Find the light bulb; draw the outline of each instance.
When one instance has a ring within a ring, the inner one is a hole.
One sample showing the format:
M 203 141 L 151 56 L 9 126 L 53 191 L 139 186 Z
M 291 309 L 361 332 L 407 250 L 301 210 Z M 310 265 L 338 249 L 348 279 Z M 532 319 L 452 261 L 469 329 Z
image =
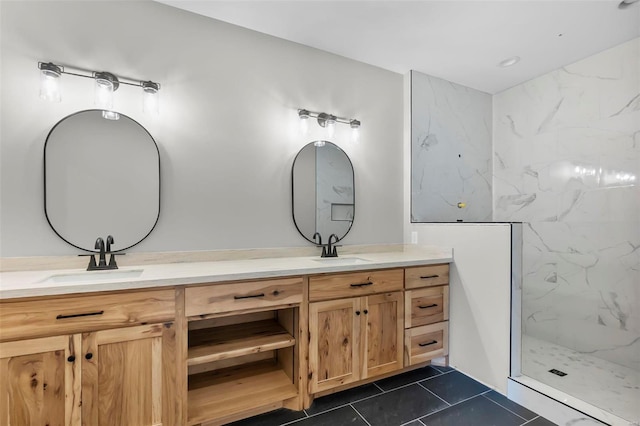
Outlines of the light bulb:
M 143 111 L 148 114 L 159 115 L 159 85 L 151 81 L 147 81 L 142 83 L 143 91 Z
M 40 98 L 50 102 L 61 102 L 60 79 L 61 73 L 62 71 L 60 67 L 52 63 L 39 63 L 39 67 L 41 71 L 40 83 L 41 81 L 40 90 Z

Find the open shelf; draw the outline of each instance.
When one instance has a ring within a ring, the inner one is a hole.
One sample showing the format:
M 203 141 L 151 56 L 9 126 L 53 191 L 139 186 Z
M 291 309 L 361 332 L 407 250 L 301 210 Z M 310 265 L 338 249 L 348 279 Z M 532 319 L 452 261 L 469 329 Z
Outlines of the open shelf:
M 274 319 L 259 321 L 231 325 L 209 329 L 193 330 L 189 332 L 188 366 L 192 366 L 250 354 L 294 346 L 296 342 L 294 338 Z
M 212 419 L 220 419 L 250 410 L 255 407 L 279 402 L 296 396 L 298 392 L 296 387 L 287 375 L 276 362 L 269 360 L 189 376 L 188 407 L 188 424 L 193 425 Z

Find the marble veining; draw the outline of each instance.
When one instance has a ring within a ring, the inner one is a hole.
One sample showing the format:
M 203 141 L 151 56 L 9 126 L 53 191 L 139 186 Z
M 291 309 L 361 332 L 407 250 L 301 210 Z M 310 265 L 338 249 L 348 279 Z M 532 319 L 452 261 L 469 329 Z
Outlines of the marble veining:
M 412 111 L 412 163 L 411 222 L 454 222 L 458 220 L 482 222 L 491 220 L 492 167 L 491 142 L 492 115 L 491 95 L 417 72 L 412 71 Z M 459 203 L 464 203 L 467 207 L 459 208 Z
M 565 347 L 581 356 L 589 355 L 634 371 L 640 370 L 640 216 L 640 37 L 507 90 L 494 96 L 494 221 L 523 221 L 523 257 L 522 326 L 524 335 Z M 526 351 L 523 355 L 523 365 L 537 357 Z M 583 385 L 597 388 L 592 380 Z

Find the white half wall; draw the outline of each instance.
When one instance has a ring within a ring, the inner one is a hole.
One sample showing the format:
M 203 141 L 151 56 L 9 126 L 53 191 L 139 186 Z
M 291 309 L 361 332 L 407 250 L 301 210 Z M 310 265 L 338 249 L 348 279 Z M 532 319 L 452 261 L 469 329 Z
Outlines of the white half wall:
M 511 224 L 412 224 L 407 227 L 410 236 L 411 232 L 417 232 L 418 244 L 452 247 L 454 260 L 450 272 L 450 354 L 449 359 L 451 366 L 504 394 L 507 392 L 507 382 L 510 371 L 510 355 Z

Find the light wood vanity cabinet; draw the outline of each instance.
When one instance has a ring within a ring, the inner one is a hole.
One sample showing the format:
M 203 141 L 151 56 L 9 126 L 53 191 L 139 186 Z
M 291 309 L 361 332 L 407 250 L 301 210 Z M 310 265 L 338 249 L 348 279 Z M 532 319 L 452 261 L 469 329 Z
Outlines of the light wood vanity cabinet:
M 404 306 L 402 292 L 403 270 L 387 270 L 344 274 L 335 274 L 310 278 L 310 300 L 334 297 L 339 299 L 313 302 L 309 304 L 309 361 L 310 393 L 317 393 L 403 368 L 403 318 Z M 377 291 L 392 291 L 376 294 Z
M 175 364 L 175 299 L 173 290 L 163 290 L 117 294 L 86 296 L 74 296 L 50 299 L 3 302 L 0 306 L 1 330 L 0 343 L 0 424 L 17 425 L 99 425 L 130 424 L 141 425 L 176 424 Z M 165 322 L 145 324 L 147 318 Z M 117 328 L 105 328 L 118 324 L 122 325 Z
M 448 355 L 449 288 L 449 264 L 405 268 L 405 317 L 404 321 L 405 333 L 404 342 L 405 350 L 404 361 L 406 366 L 417 365 L 431 360 L 431 359 Z
M 307 408 L 315 397 L 427 364 L 433 358 L 448 355 L 448 332 L 449 264 L 414 267 L 180 286 L 169 288 L 0 301 L 0 426 L 15 425 L 220 425 L 281 407 L 297 410 Z

